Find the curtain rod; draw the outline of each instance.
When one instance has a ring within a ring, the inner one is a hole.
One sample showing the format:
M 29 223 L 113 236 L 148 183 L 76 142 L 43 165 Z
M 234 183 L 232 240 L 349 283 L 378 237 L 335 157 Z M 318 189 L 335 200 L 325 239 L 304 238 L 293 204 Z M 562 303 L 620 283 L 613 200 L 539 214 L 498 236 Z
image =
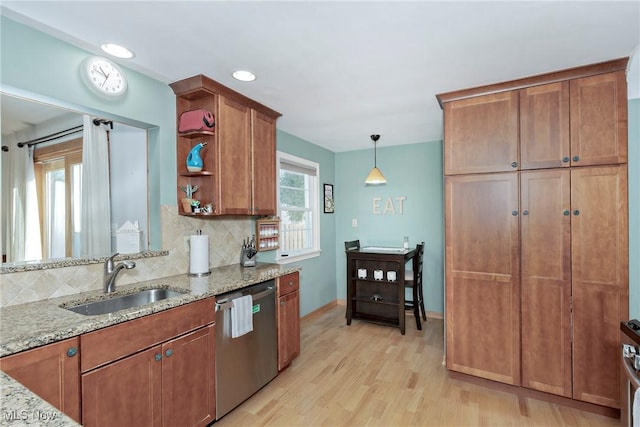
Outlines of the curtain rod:
M 98 126 L 101 124 L 109 125 L 109 126 L 112 131 L 113 127 L 113 122 L 109 120 L 103 119 L 94 119 L 93 122 L 94 125 Z
M 46 142 L 57 139 L 82 131 L 83 125 L 78 126 L 61 131 L 48 135 L 37 138 L 27 141 L 17 143 L 17 147 L 31 146 Z
M 17 147 L 31 146 L 50 141 L 74 134 L 83 130 L 83 124 L 75 127 L 71 128 L 58 132 L 31 140 L 17 143 Z M 108 120 L 102 119 L 94 119 L 93 122 L 94 125 L 98 126 L 102 124 L 108 125 L 113 130 L 113 122 Z M 9 152 L 9 147 L 3 144 L 2 149 L 3 152 Z

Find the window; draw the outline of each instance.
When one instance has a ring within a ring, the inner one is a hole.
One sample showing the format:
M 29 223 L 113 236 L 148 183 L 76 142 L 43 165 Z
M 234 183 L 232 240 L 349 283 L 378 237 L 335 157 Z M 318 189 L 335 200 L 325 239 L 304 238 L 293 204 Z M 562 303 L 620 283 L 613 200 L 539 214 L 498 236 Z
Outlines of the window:
M 278 151 L 277 157 L 279 177 L 278 194 L 279 215 L 281 220 L 280 241 L 280 248 L 277 254 L 277 260 L 282 263 L 291 262 L 318 256 L 320 251 L 319 226 L 319 165 L 314 162 Z
M 38 188 L 38 202 L 42 216 L 41 222 L 42 234 L 43 258 L 54 258 L 75 257 L 79 256 L 80 210 L 80 187 L 82 168 L 82 138 L 63 143 L 36 149 L 34 156 L 34 166 Z

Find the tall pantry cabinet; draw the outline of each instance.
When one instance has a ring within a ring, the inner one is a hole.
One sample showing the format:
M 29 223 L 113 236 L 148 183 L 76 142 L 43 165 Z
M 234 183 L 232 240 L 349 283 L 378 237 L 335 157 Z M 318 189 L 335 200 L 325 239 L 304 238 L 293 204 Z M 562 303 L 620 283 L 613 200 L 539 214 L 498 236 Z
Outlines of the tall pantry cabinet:
M 626 58 L 493 85 L 437 95 L 444 112 L 446 326 L 446 363 L 449 370 L 612 408 L 619 408 L 618 323 L 628 318 L 628 240 Z

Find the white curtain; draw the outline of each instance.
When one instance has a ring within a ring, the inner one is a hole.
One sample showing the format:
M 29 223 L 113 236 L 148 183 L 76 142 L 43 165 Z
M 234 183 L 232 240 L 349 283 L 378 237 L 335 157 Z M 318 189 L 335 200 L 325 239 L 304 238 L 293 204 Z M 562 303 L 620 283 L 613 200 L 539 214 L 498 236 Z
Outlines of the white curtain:
M 42 260 L 42 243 L 40 225 L 40 217 L 36 181 L 34 167 L 34 147 L 23 147 L 27 152 L 27 158 L 25 166 L 26 186 L 26 208 L 25 253 L 25 260 Z
M 3 245 L 8 261 L 42 260 L 42 254 L 39 212 L 33 160 L 34 147 L 17 147 L 18 140 L 26 140 L 30 132 L 26 131 L 4 137 L 3 144 L 9 146 L 9 151 L 3 153 L 2 174 L 3 172 L 2 204 L 6 207 L 3 213 L 4 218 L 3 237 L 8 241 Z
M 107 131 L 103 124 L 97 126 L 93 124 L 94 117 L 84 115 L 83 120 L 82 180 L 81 221 L 81 256 L 88 257 L 104 256 L 111 252 L 111 227 L 109 177 L 109 152 Z

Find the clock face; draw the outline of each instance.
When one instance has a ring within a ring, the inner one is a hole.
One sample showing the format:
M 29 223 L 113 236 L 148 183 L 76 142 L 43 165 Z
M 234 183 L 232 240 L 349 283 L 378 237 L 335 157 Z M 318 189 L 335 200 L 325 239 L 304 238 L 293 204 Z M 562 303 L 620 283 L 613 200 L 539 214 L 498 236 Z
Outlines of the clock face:
M 98 57 L 90 57 L 83 64 L 82 73 L 83 79 L 88 86 L 98 94 L 109 97 L 117 97 L 123 95 L 126 91 L 127 87 L 127 83 L 124 75 L 120 68 L 114 63 L 104 58 Z

